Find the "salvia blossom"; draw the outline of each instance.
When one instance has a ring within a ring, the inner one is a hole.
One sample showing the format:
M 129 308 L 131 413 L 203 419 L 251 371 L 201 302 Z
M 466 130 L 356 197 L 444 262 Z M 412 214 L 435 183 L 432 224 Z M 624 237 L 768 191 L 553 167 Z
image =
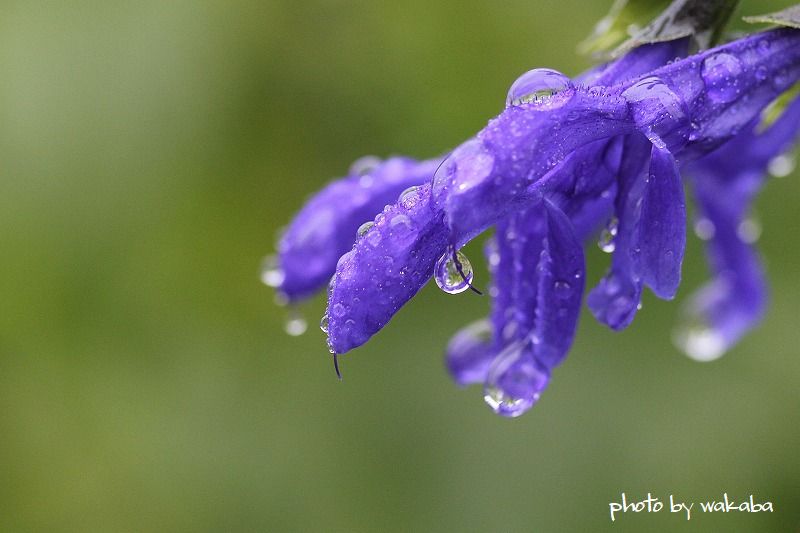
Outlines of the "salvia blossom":
M 262 277 L 289 303 L 301 300 L 328 284 L 328 306 L 321 323 L 334 358 L 363 344 L 432 278 L 448 294 L 472 288 L 472 266 L 459 248 L 492 226 L 496 231 L 485 247 L 491 277 L 491 315 L 460 330 L 447 345 L 445 363 L 458 385 L 483 384 L 485 400 L 498 415 L 517 416 L 534 405 L 571 347 L 583 298 L 586 274 L 582 243 L 600 233 L 600 247 L 611 254 L 610 271 L 588 292 L 587 303 L 595 318 L 616 331 L 629 326 L 639 309 L 644 286 L 663 299 L 673 299 L 680 283 L 687 222 L 684 182 L 690 187 L 697 205 L 696 232 L 706 240 L 713 279 L 686 303 L 688 321 L 676 332 L 676 341 L 692 358 L 711 361 L 737 342 L 763 315 L 767 289 L 757 253 L 752 249 L 754 222 L 748 218 L 750 203 L 761 186 L 769 164 L 790 148 L 800 129 L 800 99 L 795 99 L 774 121 L 764 124 L 762 112 L 800 78 L 800 30 L 772 29 L 690 56 L 688 38 L 639 46 L 617 60 L 571 80 L 555 70 L 536 69 L 524 74 L 510 87 L 504 111 L 445 157 L 419 162 L 405 158 L 359 160 L 344 179 L 332 183 L 312 198 L 284 233 Z

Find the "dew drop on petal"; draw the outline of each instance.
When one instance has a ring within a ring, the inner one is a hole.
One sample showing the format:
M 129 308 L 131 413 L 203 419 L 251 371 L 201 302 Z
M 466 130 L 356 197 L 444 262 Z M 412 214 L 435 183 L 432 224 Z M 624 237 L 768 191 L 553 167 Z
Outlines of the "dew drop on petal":
M 264 284 L 270 287 L 280 287 L 283 283 L 285 279 L 285 272 L 280 268 L 277 256 L 273 255 L 268 255 L 263 261 L 261 267 L 261 279 Z
M 307 329 L 307 322 L 303 316 L 296 310 L 291 310 L 288 315 L 284 325 L 284 329 L 287 334 L 291 336 L 299 336 L 305 333 Z
M 372 227 L 374 226 L 374 222 L 372 221 L 368 221 L 364 223 L 357 229 L 357 238 L 360 238 L 367 234 Z
M 399 203 L 405 205 L 411 201 L 415 196 L 420 187 L 418 186 L 411 186 L 406 189 L 400 194 L 398 199 Z
M 737 99 L 740 93 L 738 86 L 738 77 L 742 71 L 742 66 L 740 61 L 735 56 L 725 53 L 719 53 L 707 57 L 703 62 L 701 69 L 701 75 L 706 86 L 707 93 L 711 100 L 720 103 L 726 103 L 731 102 Z
M 570 100 L 571 94 L 565 91 L 570 87 L 571 80 L 560 72 L 550 69 L 541 68 L 529 71 L 522 75 L 514 82 L 509 90 L 506 102 L 506 107 L 515 106 L 532 103 L 537 104 L 546 104 L 548 108 L 560 107 Z
M 320 328 L 322 332 L 327 334 L 329 330 L 329 316 L 326 314 L 321 318 L 320 323 Z
M 615 244 L 619 222 L 616 216 L 614 216 L 609 221 L 605 228 L 601 232 L 598 242 L 599 247 L 603 252 L 610 253 L 614 252 L 616 246 Z
M 624 91 L 621 95 L 630 103 L 633 113 L 633 117 L 638 127 L 656 147 L 672 151 L 684 145 L 689 141 L 692 131 L 692 127 L 683 100 L 659 78 L 655 76 L 649 76 L 639 81 Z
M 434 278 L 440 289 L 449 294 L 457 294 L 463 292 L 468 289 L 473 278 L 473 270 L 470 262 L 462 252 L 455 252 L 455 260 L 453 251 L 449 250 L 436 262 L 434 273 Z M 459 263 L 462 275 L 459 271 Z
M 788 176 L 795 170 L 796 164 L 795 157 L 791 154 L 782 154 L 771 159 L 768 165 L 768 171 L 773 177 L 780 178 Z

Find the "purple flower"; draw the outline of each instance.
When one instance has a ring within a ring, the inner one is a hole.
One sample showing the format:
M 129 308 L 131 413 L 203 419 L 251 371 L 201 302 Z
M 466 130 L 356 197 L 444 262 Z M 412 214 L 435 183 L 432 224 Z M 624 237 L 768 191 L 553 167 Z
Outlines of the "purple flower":
M 374 182 L 381 189 L 356 201 L 360 178 L 353 176 L 332 185 L 315 197 L 292 224 L 280 244 L 280 290 L 293 300 L 308 295 L 331 275 L 336 258 L 313 256 L 326 246 L 342 253 L 350 243 L 337 232 L 350 231 L 405 186 L 420 184 L 379 213 L 372 224 L 363 226 L 353 247 L 336 262 L 323 326 L 333 358 L 367 342 L 432 276 L 445 292 L 456 293 L 471 287 L 472 268 L 459 249 L 492 225 L 497 230 L 486 251 L 492 277 L 490 318 L 459 331 L 447 347 L 446 365 L 458 384 L 483 383 L 486 402 L 500 415 L 517 417 L 536 402 L 570 348 L 577 325 L 586 274 L 581 244 L 602 226 L 601 247 L 612 254 L 610 271 L 589 293 L 587 302 L 596 319 L 617 330 L 630 324 L 640 306 L 642 288 L 646 286 L 661 298 L 672 299 L 678 289 L 686 236 L 686 216 L 682 172 L 689 176 L 705 226 L 714 229 L 708 244 L 715 279 L 692 300 L 689 314 L 704 327 L 687 329 L 678 337 L 685 349 L 697 358 L 709 360 L 731 345 L 762 315 L 765 296 L 763 277 L 754 251 L 741 239 L 747 208 L 770 160 L 787 148 L 798 132 L 800 105 L 796 102 L 766 131 L 759 126 L 762 110 L 800 78 L 800 31 L 784 29 L 762 33 L 686 58 L 686 39 L 638 47 L 618 60 L 572 81 L 554 70 L 539 69 L 526 73 L 511 86 L 505 110 L 441 161 L 418 163 L 405 159 L 393 172 L 375 170 Z

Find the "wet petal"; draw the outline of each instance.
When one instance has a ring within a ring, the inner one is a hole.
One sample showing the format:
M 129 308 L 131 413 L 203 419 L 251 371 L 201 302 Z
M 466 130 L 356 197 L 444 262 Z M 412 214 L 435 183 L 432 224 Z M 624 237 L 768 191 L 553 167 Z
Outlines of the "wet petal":
M 710 360 L 720 356 L 760 321 L 766 308 L 767 290 L 763 268 L 752 245 L 742 240 L 739 231 L 753 197 L 761 186 L 770 160 L 787 150 L 800 134 L 800 99 L 795 99 L 773 125 L 762 133 L 755 121 L 751 126 L 714 152 L 694 163 L 688 170 L 692 179 L 700 220 L 703 221 L 713 279 L 693 295 L 684 311 L 683 322 L 676 332 L 676 343 L 694 359 Z
M 387 203 L 394 203 L 403 190 L 430 180 L 441 160 L 417 162 L 411 159 L 396 157 L 382 162 L 373 158 L 360 160 L 354 165 L 350 176 L 333 182 L 314 195 L 291 222 L 279 242 L 278 268 L 281 274 L 276 288 L 291 301 L 308 297 L 327 284 L 334 272 L 339 257 L 350 249 L 356 237 L 356 230 L 365 222 L 372 219 Z
M 329 320 L 329 346 L 336 353 L 340 354 L 362 344 L 385 325 L 389 320 L 432 276 L 435 263 L 449 247 L 448 232 L 440 213 L 433 209 L 430 203 L 430 185 L 423 185 L 412 197 L 387 208 L 375 218 L 375 223 L 356 243 L 351 251 L 340 258 L 330 289 L 327 313 Z
M 638 245 L 641 249 L 639 260 L 642 281 L 660 298 L 669 299 L 674 297 L 680 282 L 681 266 L 686 242 L 686 217 L 683 185 L 675 160 L 668 151 L 652 146 L 649 174 L 642 200 L 641 225 L 639 234 Z
M 494 360 L 489 369 L 484 389 L 484 398 L 487 404 L 497 414 L 507 417 L 515 417 L 519 416 L 531 408 L 539 399 L 541 394 L 548 385 L 550 377 L 550 370 L 535 358 L 533 346 L 530 340 L 526 339 L 514 342 L 507 346 Z
M 560 209 L 546 200 L 547 226 L 546 246 L 541 255 L 536 271 L 538 286 L 533 341 L 537 359 L 548 368 L 553 368 L 562 361 L 572 343 L 577 325 L 584 287 L 585 271 L 584 257 L 581 244 L 574 235 L 571 223 Z
M 641 199 L 646 183 L 648 158 L 651 146 L 647 140 L 636 134 L 626 138 L 623 153 L 623 160 L 618 181 L 619 187 L 615 204 L 615 211 L 618 222 L 610 271 L 588 295 L 587 302 L 596 319 L 614 329 L 619 330 L 628 326 L 635 316 L 641 297 L 641 281 L 638 269 L 637 245 L 639 228 L 641 217 Z

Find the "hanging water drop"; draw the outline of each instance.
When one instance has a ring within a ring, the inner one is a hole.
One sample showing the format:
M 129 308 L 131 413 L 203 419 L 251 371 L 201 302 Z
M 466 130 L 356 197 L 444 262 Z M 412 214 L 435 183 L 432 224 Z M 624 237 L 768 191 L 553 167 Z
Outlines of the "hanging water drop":
M 737 235 L 741 241 L 750 244 L 757 242 L 760 237 L 762 230 L 761 224 L 755 218 L 748 218 L 739 223 L 737 227 Z
M 350 175 L 361 176 L 365 176 L 370 174 L 383 162 L 378 156 L 364 156 L 355 161 L 351 166 L 349 172 Z
M 264 284 L 270 287 L 276 288 L 281 286 L 285 279 L 285 272 L 280 268 L 277 256 L 273 255 L 269 255 L 263 260 L 261 268 L 261 279 Z
M 295 309 L 289 311 L 284 327 L 286 333 L 291 336 L 299 336 L 306 332 L 307 328 L 307 322 L 303 316 Z
M 539 399 L 542 392 L 546 387 L 549 381 L 549 371 L 535 359 L 529 343 L 523 342 L 518 342 L 507 346 L 493 361 L 488 374 L 484 389 L 484 399 L 487 404 L 495 413 L 508 417 L 515 417 L 519 416 L 531 408 Z
M 464 254 L 460 251 L 453 253 L 452 249 L 447 251 L 436 263 L 434 273 L 434 278 L 438 286 L 445 292 L 449 294 L 457 294 L 469 289 L 473 278 L 473 270 L 470 262 Z
M 619 222 L 616 216 L 615 216 L 610 219 L 608 223 L 601 232 L 598 242 L 599 248 L 604 252 L 609 253 L 613 253 L 616 247 L 615 243 L 619 225 Z
M 373 221 L 369 221 L 364 223 L 357 229 L 357 238 L 360 238 L 367 234 L 372 227 L 374 226 L 374 222 Z
M 420 187 L 418 186 L 411 186 L 406 189 L 399 195 L 398 202 L 404 205 L 409 202 L 415 197 L 417 192 Z
M 770 160 L 768 166 L 768 171 L 771 176 L 778 178 L 782 178 L 788 176 L 795 170 L 796 164 L 795 158 L 793 154 L 783 154 L 778 156 L 777 156 Z
M 329 316 L 326 314 L 321 318 L 320 323 L 320 328 L 323 333 L 327 334 L 329 330 Z
M 690 358 L 699 362 L 710 362 L 719 358 L 726 352 L 727 344 L 721 333 L 710 326 L 700 317 L 687 314 L 684 318 L 684 324 L 676 328 L 673 334 L 673 343 Z
M 547 104 L 548 108 L 559 107 L 569 101 L 571 94 L 566 91 L 570 88 L 571 81 L 566 75 L 554 70 L 542 68 L 529 71 L 522 75 L 514 82 L 509 90 L 506 102 L 506 107 L 515 106 L 532 103 L 539 104 Z

